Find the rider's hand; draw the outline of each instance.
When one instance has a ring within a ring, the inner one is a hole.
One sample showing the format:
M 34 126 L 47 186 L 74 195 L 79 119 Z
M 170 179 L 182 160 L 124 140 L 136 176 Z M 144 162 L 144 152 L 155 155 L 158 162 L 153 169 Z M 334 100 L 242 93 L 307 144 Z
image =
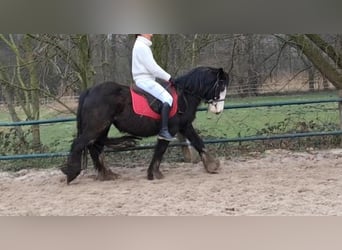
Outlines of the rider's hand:
M 175 85 L 175 82 L 173 78 L 171 77 L 170 76 L 169 82 L 174 85 Z

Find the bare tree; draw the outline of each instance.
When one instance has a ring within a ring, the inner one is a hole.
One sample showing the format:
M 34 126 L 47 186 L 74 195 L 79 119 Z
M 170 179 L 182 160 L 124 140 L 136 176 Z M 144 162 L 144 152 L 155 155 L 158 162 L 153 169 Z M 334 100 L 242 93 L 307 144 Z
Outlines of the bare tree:
M 36 50 L 37 48 L 31 39 L 27 35 L 15 37 L 11 35 L 6 36 L 0 33 L 0 38 L 8 47 L 13 53 L 15 57 L 15 64 L 13 67 L 13 76 L 12 74 L 13 81 L 9 81 L 9 76 L 2 71 L 1 78 L 2 83 L 7 85 L 6 90 L 7 96 L 7 100 L 10 100 L 8 106 L 12 119 L 18 120 L 18 116 L 15 111 L 11 98 L 16 96 L 28 120 L 39 120 L 40 115 L 39 86 L 37 66 Z M 41 146 L 40 133 L 39 125 L 32 125 L 32 145 L 35 150 L 40 150 Z
M 294 34 L 292 35 L 288 35 L 289 39 L 288 43 L 298 48 L 312 63 L 320 72 L 323 76 L 329 80 L 336 88 L 341 89 L 342 87 L 342 56 L 341 51 L 337 49 L 327 42 L 320 36 L 316 34 L 298 34 L 300 35 Z

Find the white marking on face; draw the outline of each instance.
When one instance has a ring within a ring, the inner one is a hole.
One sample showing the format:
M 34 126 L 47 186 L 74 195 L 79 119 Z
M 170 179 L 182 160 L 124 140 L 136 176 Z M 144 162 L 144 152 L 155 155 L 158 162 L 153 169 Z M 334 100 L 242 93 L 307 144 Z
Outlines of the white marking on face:
M 216 114 L 220 114 L 224 109 L 224 102 L 223 100 L 225 99 L 227 91 L 225 87 L 224 91 L 220 92 L 219 100 L 222 100 L 217 102 L 213 101 L 213 103 L 209 104 L 209 111 Z

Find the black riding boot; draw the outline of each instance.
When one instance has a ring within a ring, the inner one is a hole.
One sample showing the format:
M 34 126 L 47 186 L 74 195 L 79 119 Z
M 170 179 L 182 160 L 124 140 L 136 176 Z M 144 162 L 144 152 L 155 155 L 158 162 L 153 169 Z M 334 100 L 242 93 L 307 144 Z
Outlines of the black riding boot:
M 158 138 L 159 139 L 170 141 L 176 140 L 175 139 L 175 138 L 171 136 L 171 135 L 168 130 L 168 121 L 169 117 L 170 107 L 168 103 L 163 103 L 161 114 L 161 129 L 159 133 Z

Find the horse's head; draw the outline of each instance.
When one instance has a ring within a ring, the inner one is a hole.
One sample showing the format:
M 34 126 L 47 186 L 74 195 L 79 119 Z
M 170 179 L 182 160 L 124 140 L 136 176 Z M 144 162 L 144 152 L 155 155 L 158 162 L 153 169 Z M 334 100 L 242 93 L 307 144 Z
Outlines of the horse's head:
M 186 74 L 176 79 L 176 86 L 183 89 L 184 93 L 192 96 L 197 97 L 202 100 L 209 104 L 209 110 L 214 113 L 218 114 L 222 112 L 224 108 L 224 101 L 226 94 L 229 81 L 228 73 L 224 72 L 222 68 L 204 67 L 197 67 Z
M 219 68 L 216 76 L 216 80 L 210 91 L 212 94 L 212 98 L 206 100 L 206 101 L 209 105 L 208 110 L 216 114 L 220 114 L 224 109 L 224 103 L 226 95 L 229 82 L 229 78 L 228 73 L 224 72 L 222 68 Z

